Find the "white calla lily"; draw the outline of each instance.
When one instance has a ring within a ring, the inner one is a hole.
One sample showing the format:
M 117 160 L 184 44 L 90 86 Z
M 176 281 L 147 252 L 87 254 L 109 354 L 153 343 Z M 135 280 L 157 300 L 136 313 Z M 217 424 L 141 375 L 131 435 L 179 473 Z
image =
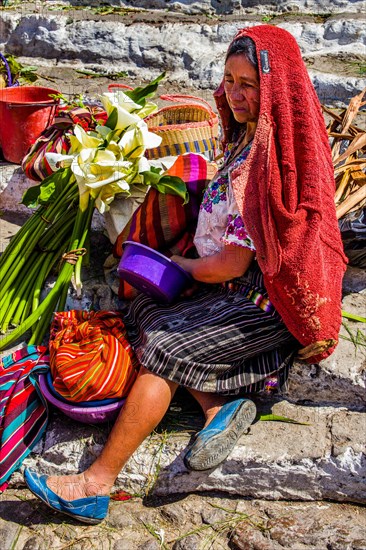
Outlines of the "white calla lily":
M 178 157 L 179 156 L 165 156 L 167 157 L 162 157 L 158 159 L 152 159 L 147 162 L 149 166 L 148 171 L 150 167 L 159 168 L 164 172 L 168 171 L 173 165 L 176 161 Z
M 97 190 L 98 191 L 93 190 L 92 192 L 93 194 L 98 193 L 95 199 L 95 204 L 101 214 L 103 214 L 110 209 L 109 204 L 114 200 L 116 194 L 123 192 L 127 196 L 131 195 L 130 194 L 128 185 L 127 188 L 125 182 L 120 180 L 120 181 L 105 185 Z
M 123 156 L 130 158 L 136 158 L 140 157 L 144 154 L 145 150 L 144 141 L 144 137 L 142 131 L 137 125 L 124 132 L 118 144 L 122 151 Z
M 56 171 L 61 168 L 65 168 L 71 166 L 71 164 L 74 158 L 74 155 L 69 155 L 49 152 L 45 154 L 46 159 L 50 167 L 53 171 Z
M 117 111 L 118 119 L 117 117 L 116 129 L 123 130 L 124 130 L 130 126 L 135 124 L 141 120 L 138 116 L 138 115 L 131 114 L 129 113 L 124 109 L 120 107 L 116 107 Z
M 106 150 L 113 152 L 113 153 L 117 159 L 123 159 L 123 156 L 122 151 L 120 147 L 117 142 L 111 140 L 106 148 Z
M 161 144 L 162 138 L 156 134 L 152 132 L 149 132 L 147 125 L 145 123 L 145 126 L 141 128 L 143 136 L 144 144 L 146 149 L 149 149 L 157 147 Z
M 126 172 L 118 171 L 112 171 L 114 172 L 109 172 L 109 176 L 107 178 L 107 173 L 104 173 L 104 177 L 100 179 L 93 181 L 85 181 L 85 185 L 89 188 L 93 190 L 94 189 L 98 189 L 108 184 L 113 183 L 118 181 L 120 185 L 120 191 L 128 191 L 130 187 L 128 183 L 124 179 L 126 175 Z
M 139 123 L 130 128 L 124 132 L 118 144 L 121 147 L 123 155 L 129 158 L 138 158 L 142 156 L 146 149 L 154 148 L 159 146 L 162 140 L 161 137 L 149 131 L 145 122 L 140 119 Z
M 79 141 L 73 134 L 69 134 L 68 137 L 70 144 L 70 148 L 69 153 L 76 154 L 83 148 L 83 146 Z
M 124 181 L 131 169 L 132 163 L 125 160 L 117 160 L 112 151 L 105 150 L 83 149 L 74 159 L 71 165 L 71 169 L 75 176 L 80 188 L 98 189 L 113 182 L 121 180 L 119 184 L 120 191 L 129 191 L 129 184 Z
M 139 159 L 138 168 L 138 172 L 141 173 L 145 172 L 150 170 L 150 163 L 147 159 L 147 158 L 143 156 Z
M 115 91 L 111 92 L 107 92 L 102 95 L 102 103 L 104 97 L 115 107 L 119 106 L 130 112 L 137 110 L 141 110 L 142 106 L 136 103 L 127 95 L 120 89 L 116 89 Z
M 92 135 L 94 134 L 91 132 L 85 132 L 85 131 L 80 125 L 76 125 L 74 128 L 74 134 L 76 138 L 80 143 L 83 147 L 90 148 L 95 148 L 99 146 L 103 143 L 103 139 L 97 137 L 97 134 Z
M 112 102 L 109 98 L 104 95 L 101 98 L 102 103 L 109 117 L 113 112 L 115 108 L 117 115 L 117 121 L 114 129 L 123 130 L 134 124 L 135 124 L 141 120 L 139 116 L 131 113 L 125 108 L 121 105 L 116 102 Z

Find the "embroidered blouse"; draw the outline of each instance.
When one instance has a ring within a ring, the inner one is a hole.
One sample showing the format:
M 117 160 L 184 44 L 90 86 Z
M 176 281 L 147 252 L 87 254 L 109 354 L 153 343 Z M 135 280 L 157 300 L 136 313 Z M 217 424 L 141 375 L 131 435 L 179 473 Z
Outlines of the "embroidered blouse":
M 244 223 L 238 209 L 231 185 L 231 173 L 242 163 L 246 160 L 251 148 L 250 142 L 240 153 L 236 158 L 230 161 L 230 157 L 231 151 L 236 144 L 231 144 L 225 153 L 224 157 L 225 161 L 223 166 L 218 172 L 215 177 L 208 186 L 204 194 L 200 209 L 194 243 L 198 252 L 201 257 L 212 255 L 221 251 L 226 244 L 232 244 L 245 247 L 253 251 L 256 251 L 253 242 L 245 228 Z
M 224 156 L 225 162 L 205 191 L 200 209 L 194 243 L 198 252 L 201 257 L 212 255 L 222 250 L 225 244 L 234 244 L 255 251 L 254 244 L 244 225 L 243 221 L 238 209 L 231 185 L 231 174 L 241 163 L 245 162 L 251 149 L 251 141 L 236 157 L 230 160 L 238 143 L 230 144 Z M 244 275 L 236 279 L 219 284 L 222 286 L 245 296 L 263 310 L 269 313 L 274 313 L 274 306 L 270 301 L 264 285 L 263 277 L 255 258 Z

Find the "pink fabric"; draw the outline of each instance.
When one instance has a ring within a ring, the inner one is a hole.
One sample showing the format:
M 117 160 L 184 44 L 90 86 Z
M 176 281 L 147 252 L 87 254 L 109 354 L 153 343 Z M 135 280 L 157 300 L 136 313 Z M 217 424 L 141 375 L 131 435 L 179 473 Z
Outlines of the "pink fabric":
M 281 315 L 287 327 L 303 346 L 311 346 L 307 351 L 309 360 L 316 361 L 328 356 L 337 344 L 341 318 L 341 300 L 342 280 L 346 264 L 336 216 L 334 199 L 335 187 L 333 169 L 328 138 L 320 105 L 295 40 L 287 31 L 271 25 L 261 25 L 239 31 L 236 37 L 249 36 L 256 44 L 259 67 L 260 87 L 260 111 L 257 129 L 250 154 L 244 165 L 233 173 L 233 190 L 246 227 L 254 242 L 257 252 L 257 259 L 264 276 L 265 284 L 271 301 Z M 214 95 L 223 122 L 224 142 L 229 140 L 232 130 L 230 112 L 222 83 Z M 263 49 L 268 52 L 269 72 L 262 72 L 260 53 Z

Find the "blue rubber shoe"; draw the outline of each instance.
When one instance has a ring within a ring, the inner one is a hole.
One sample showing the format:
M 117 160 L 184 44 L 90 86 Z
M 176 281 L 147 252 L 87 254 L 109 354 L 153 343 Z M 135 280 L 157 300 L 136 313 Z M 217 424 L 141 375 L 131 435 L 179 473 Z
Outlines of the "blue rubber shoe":
M 256 406 L 251 400 L 245 399 L 237 399 L 237 400 L 226 403 L 220 410 L 206 428 L 205 428 L 198 433 L 194 442 L 184 457 L 184 463 L 187 469 L 200 471 L 212 469 L 216 467 L 225 460 L 235 446 L 238 440 L 250 426 L 256 417 Z
M 24 473 L 25 482 L 32 493 L 40 499 L 51 508 L 57 511 L 68 515 L 82 522 L 90 524 L 98 524 L 106 517 L 110 498 L 109 496 L 95 496 L 78 499 L 70 501 L 64 500 L 51 490 L 47 485 L 48 476 L 44 475 L 40 475 L 30 469 L 26 469 Z

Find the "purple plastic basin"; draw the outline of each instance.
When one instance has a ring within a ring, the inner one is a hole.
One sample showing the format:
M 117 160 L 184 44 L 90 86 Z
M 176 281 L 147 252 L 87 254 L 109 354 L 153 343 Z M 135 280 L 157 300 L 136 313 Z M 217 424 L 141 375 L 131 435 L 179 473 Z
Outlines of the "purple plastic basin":
M 91 407 L 85 407 L 74 404 L 66 403 L 57 398 L 50 391 L 47 384 L 46 374 L 41 374 L 39 377 L 39 385 L 42 393 L 46 400 L 60 410 L 66 415 L 74 420 L 84 423 L 91 424 L 97 424 L 107 422 L 113 422 L 117 417 L 119 412 L 126 399 L 122 399 L 116 402 L 105 405 L 98 405 Z
M 155 300 L 169 303 L 179 296 L 181 292 L 191 284 L 193 279 L 191 275 L 170 259 L 153 249 L 137 242 L 127 241 L 123 245 L 124 251 L 118 267 L 118 273 L 121 278 L 140 291 L 148 295 Z

